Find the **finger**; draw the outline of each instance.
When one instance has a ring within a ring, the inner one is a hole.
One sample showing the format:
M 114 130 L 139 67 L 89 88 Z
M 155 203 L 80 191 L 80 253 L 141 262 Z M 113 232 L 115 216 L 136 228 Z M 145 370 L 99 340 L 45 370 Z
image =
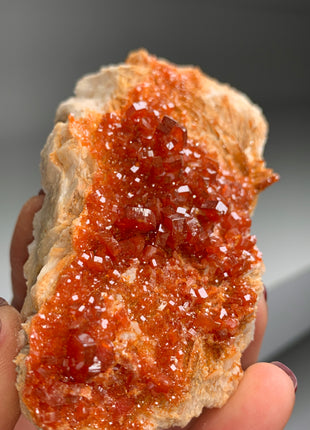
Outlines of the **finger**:
M 242 359 L 242 364 L 243 370 L 247 368 L 258 360 L 260 350 L 267 324 L 268 318 L 268 311 L 266 299 L 266 293 L 260 299 L 258 305 L 257 313 L 256 317 L 255 326 L 254 338 L 247 348 L 243 354 Z
M 23 267 L 28 257 L 28 245 L 33 241 L 32 228 L 33 218 L 35 213 L 41 208 L 44 199 L 44 195 L 40 194 L 29 199 L 23 207 L 18 217 L 11 243 L 10 255 L 11 267 L 11 273 L 13 292 L 13 300 L 12 304 L 19 310 L 21 309 L 26 293 L 26 285 L 23 273 Z
M 36 430 L 36 427 L 31 423 L 22 415 L 21 415 L 14 429 L 15 430 Z
M 20 329 L 20 317 L 17 311 L 6 303 L 2 298 L 0 301 L 0 320 L 1 324 L 0 339 L 0 415 L 0 430 L 12 430 L 18 418 L 20 411 L 17 391 L 15 387 L 16 372 L 13 360 L 17 353 L 17 345 L 18 333 Z
M 295 386 L 294 375 L 289 376 L 284 370 L 276 365 L 266 363 L 258 363 L 253 365 L 246 370 L 243 378 L 237 390 L 224 407 L 205 411 L 199 418 L 187 428 L 193 430 L 229 430 L 233 429 L 244 430 L 283 430 L 289 419 L 293 409 L 295 398 Z

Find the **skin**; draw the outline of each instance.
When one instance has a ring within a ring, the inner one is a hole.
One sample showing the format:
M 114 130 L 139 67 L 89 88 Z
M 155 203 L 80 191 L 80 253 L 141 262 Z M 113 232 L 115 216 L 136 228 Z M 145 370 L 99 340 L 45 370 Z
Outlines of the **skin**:
M 279 367 L 271 363 L 257 363 L 260 348 L 263 338 L 267 323 L 267 304 L 263 296 L 259 303 L 255 334 L 254 339 L 245 352 L 242 359 L 242 364 L 245 372 L 237 390 L 224 407 L 220 409 L 204 410 L 200 417 L 195 419 L 186 426 L 186 430 L 280 430 L 284 428 L 292 412 L 295 399 L 295 388 L 291 378 Z M 26 286 L 23 274 L 23 265 L 27 258 L 27 246 L 32 240 L 32 223 L 35 212 L 40 209 L 45 195 L 40 194 L 33 197 L 24 205 L 18 218 L 12 240 L 11 249 L 12 284 L 14 296 L 12 306 L 6 305 L 0 307 L 0 319 L 1 323 L 0 344 L 0 430 L 35 430 L 34 426 L 27 421 L 24 417 L 20 417 L 20 412 L 17 393 L 15 387 L 15 367 L 13 360 L 18 349 L 18 332 L 20 328 L 20 317 L 19 313 L 26 294 Z

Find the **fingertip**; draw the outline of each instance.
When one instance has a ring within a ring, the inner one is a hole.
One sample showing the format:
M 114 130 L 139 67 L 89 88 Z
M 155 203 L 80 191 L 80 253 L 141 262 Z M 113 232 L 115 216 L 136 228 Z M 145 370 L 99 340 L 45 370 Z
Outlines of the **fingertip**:
M 270 364 L 272 364 L 276 366 L 282 370 L 288 375 L 292 382 L 294 387 L 294 392 L 296 393 L 298 386 L 298 381 L 296 376 L 294 372 L 288 367 L 283 363 L 278 361 L 274 361 Z
M 22 415 L 21 415 L 14 429 L 15 430 L 36 430 L 36 427 Z
M 285 393 L 289 392 L 294 394 L 294 398 L 297 387 L 297 379 L 295 375 L 292 370 L 288 368 L 285 364 L 277 361 L 270 362 L 272 363 L 263 362 L 257 363 L 251 366 L 246 370 L 245 375 L 251 375 L 251 379 L 262 380 L 263 382 L 268 381 L 268 389 L 272 390 L 273 386 L 275 391 L 280 393 L 281 391 Z
M 20 241 L 22 241 L 23 246 L 26 241 L 28 245 L 32 239 L 32 228 L 33 218 L 35 214 L 42 206 L 44 198 L 44 194 L 40 194 L 30 197 L 23 206 L 18 216 L 12 238 L 10 250 L 11 263 L 14 264 L 16 259 L 19 261 L 21 245 Z M 23 249 L 23 256 L 25 253 L 25 249 Z
M 20 414 L 18 396 L 15 386 L 16 373 L 15 366 L 13 361 L 17 353 L 18 347 L 18 337 L 20 329 L 20 315 L 13 307 L 5 304 L 2 300 L 2 306 L 0 306 L 0 319 L 1 323 L 0 336 L 0 400 L 1 398 L 0 406 L 1 430 L 12 430 Z
M 15 344 L 14 338 L 16 338 L 16 333 L 18 333 L 20 328 L 20 324 L 21 320 L 19 312 L 13 307 L 9 305 L 5 299 L 1 297 L 0 300 L 0 318 L 1 322 L 0 339 L 0 348 L 2 348 L 4 343 L 8 342 L 10 344 Z M 13 334 L 13 340 L 11 338 Z
M 246 370 L 237 390 L 223 407 L 219 409 L 206 410 L 191 426 L 191 430 L 211 430 L 215 429 L 220 430 L 234 429 L 243 430 L 259 430 L 263 429 L 282 430 L 284 429 L 291 415 L 294 406 L 295 398 L 295 392 L 294 385 L 290 376 L 281 368 L 276 365 L 269 363 L 256 363 Z
M 284 428 L 290 417 L 295 403 L 295 391 L 297 380 L 293 372 L 284 365 L 280 366 L 279 364 L 262 362 L 263 363 L 257 363 L 249 367 L 245 372 L 244 377 L 240 385 L 243 384 L 243 388 L 247 390 L 247 394 L 244 389 L 244 395 L 255 394 L 257 400 L 256 403 L 257 410 L 268 411 L 264 418 L 269 426 L 268 428 Z M 286 367 L 286 372 L 283 368 Z
M 42 206 L 44 198 L 44 194 L 38 194 L 38 195 L 31 197 L 23 206 L 17 220 L 11 242 L 10 252 L 11 272 L 11 276 L 14 296 L 12 304 L 16 309 L 20 310 L 24 300 L 26 292 L 26 285 L 23 271 L 23 267 L 28 257 L 28 245 L 33 241 L 32 227 L 34 215 Z

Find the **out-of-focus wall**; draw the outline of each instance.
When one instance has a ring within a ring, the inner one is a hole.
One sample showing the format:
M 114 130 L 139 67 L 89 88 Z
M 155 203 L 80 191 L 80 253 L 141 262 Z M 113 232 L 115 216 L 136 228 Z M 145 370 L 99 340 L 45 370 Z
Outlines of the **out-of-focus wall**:
M 0 294 L 10 298 L 8 247 L 15 220 L 23 201 L 40 188 L 38 167 L 40 151 L 52 126 L 55 109 L 60 101 L 71 95 L 76 80 L 83 74 L 97 70 L 101 65 L 122 61 L 130 50 L 143 46 L 151 52 L 175 62 L 199 65 L 205 72 L 242 90 L 263 107 L 271 125 L 270 139 L 266 152 L 267 162 L 281 172 L 282 180 L 262 198 L 255 217 L 254 228 L 266 257 L 267 268 L 266 277 L 269 284 L 274 284 L 282 277 L 300 270 L 310 262 L 304 247 L 309 240 L 310 229 L 304 230 L 309 211 L 310 202 L 307 183 L 309 179 L 309 144 L 310 8 L 308 0 L 265 0 L 259 1 L 231 0 L 159 0 L 155 1 L 135 0 L 88 0 L 54 0 L 50 2 L 39 0 L 17 1 L 1 0 L 0 5 L 0 191 L 1 200 L 0 221 L 1 236 L 0 253 L 0 267 L 2 279 Z
M 307 0 L 259 0 L 249 2 L 245 0 L 208 0 L 159 0 L 155 2 L 139 0 L 92 0 L 88 1 L 74 0 L 43 2 L 39 0 L 18 1 L 2 0 L 0 4 L 1 99 L 0 124 L 1 134 L 10 137 L 6 143 L 11 145 L 15 134 L 36 130 L 43 133 L 49 130 L 55 107 L 60 100 L 71 93 L 74 81 L 83 74 L 97 69 L 100 65 L 123 60 L 130 50 L 143 46 L 158 55 L 167 57 L 175 62 L 198 64 L 205 71 L 221 80 L 229 82 L 244 91 L 261 105 L 274 104 L 308 103 L 310 93 L 309 77 L 310 69 L 309 46 L 310 33 L 309 26 L 310 6 Z

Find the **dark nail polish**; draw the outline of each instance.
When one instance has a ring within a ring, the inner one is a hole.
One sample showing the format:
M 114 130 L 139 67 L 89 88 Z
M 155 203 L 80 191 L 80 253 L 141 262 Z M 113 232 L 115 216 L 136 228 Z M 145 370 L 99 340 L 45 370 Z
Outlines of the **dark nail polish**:
M 0 297 L 0 307 L 4 306 L 8 306 L 8 303 L 4 298 Z
M 272 362 L 272 364 L 273 364 L 280 368 L 290 377 L 292 381 L 294 386 L 295 392 L 297 391 L 298 383 L 296 375 L 294 374 L 292 370 L 282 363 L 277 361 Z
M 8 304 L 8 303 L 4 298 L 0 297 L 0 307 L 5 306 L 9 305 Z M 1 319 L 0 321 L 0 332 L 1 334 L 2 324 Z
M 265 300 L 267 303 L 268 293 L 267 295 L 267 290 L 265 284 L 263 284 L 263 286 L 264 290 L 263 291 Z
M 43 189 L 40 189 L 38 195 L 45 195 L 45 193 Z

